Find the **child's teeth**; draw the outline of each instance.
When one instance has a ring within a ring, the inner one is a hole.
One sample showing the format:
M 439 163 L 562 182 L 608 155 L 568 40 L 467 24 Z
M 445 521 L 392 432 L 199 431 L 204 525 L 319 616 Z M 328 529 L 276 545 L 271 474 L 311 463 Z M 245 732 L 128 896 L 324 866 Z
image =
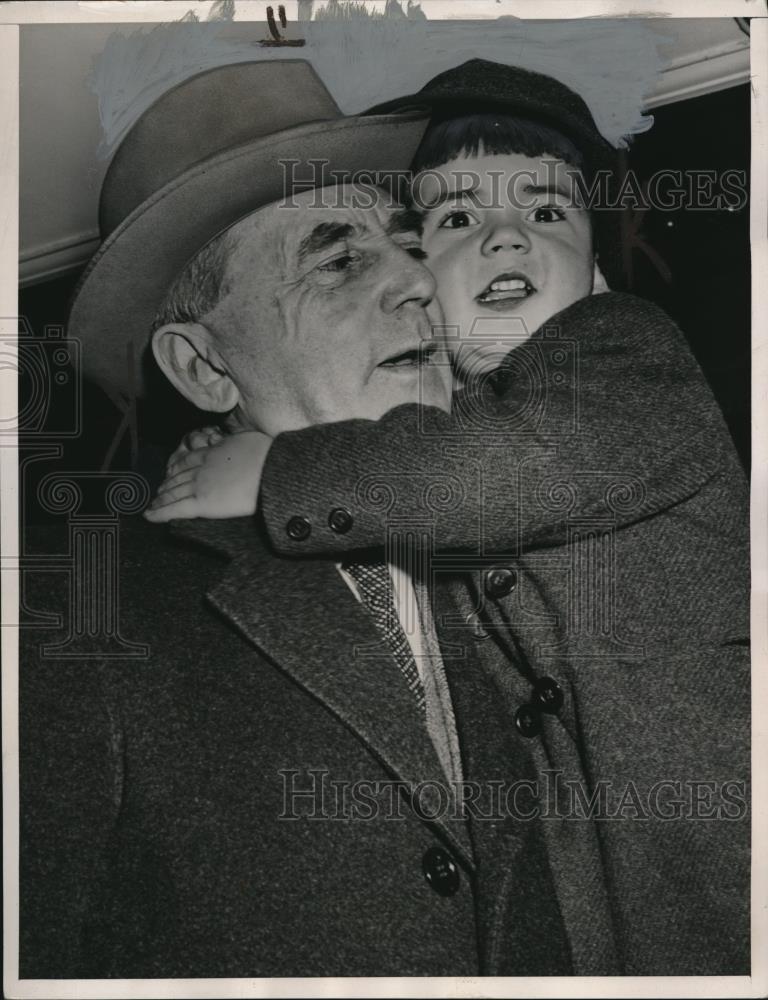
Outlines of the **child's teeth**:
M 521 279 L 508 279 L 508 280 L 493 282 L 490 287 L 490 291 L 507 291 L 509 290 L 525 288 L 525 281 Z

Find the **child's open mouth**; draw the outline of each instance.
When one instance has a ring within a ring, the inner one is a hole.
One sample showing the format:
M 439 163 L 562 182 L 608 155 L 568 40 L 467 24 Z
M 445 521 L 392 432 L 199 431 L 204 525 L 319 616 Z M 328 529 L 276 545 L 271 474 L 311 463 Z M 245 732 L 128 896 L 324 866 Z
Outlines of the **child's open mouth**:
M 476 302 L 483 305 L 499 308 L 514 306 L 536 292 L 536 289 L 525 275 L 520 272 L 508 272 L 499 275 L 491 281 L 487 287 L 476 297 Z

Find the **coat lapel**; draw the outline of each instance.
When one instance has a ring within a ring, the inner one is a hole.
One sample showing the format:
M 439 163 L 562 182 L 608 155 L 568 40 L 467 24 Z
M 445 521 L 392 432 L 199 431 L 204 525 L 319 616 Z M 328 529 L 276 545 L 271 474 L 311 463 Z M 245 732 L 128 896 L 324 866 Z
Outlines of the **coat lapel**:
M 172 530 L 176 536 L 210 547 L 232 558 L 224 576 L 206 595 L 211 604 L 277 667 L 283 670 L 355 732 L 394 777 L 412 787 L 424 782 L 448 784 L 422 717 L 392 655 L 382 646 L 369 615 L 355 598 L 331 561 L 277 559 L 262 542 L 251 519 L 176 522 Z M 452 805 L 433 821 L 465 863 L 472 870 L 471 848 L 465 822 L 455 817 Z

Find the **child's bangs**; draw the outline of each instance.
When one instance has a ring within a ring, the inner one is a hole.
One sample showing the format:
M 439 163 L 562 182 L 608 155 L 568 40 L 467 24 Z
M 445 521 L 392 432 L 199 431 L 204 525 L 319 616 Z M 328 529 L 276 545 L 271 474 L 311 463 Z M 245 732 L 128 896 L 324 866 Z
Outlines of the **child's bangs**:
M 583 167 L 583 157 L 573 143 L 559 132 L 543 124 L 526 119 L 492 112 L 431 121 L 413 161 L 413 172 L 435 168 L 462 156 L 477 156 L 482 147 L 483 154 L 494 155 L 517 154 L 535 158 L 546 156 L 560 159 L 579 169 Z

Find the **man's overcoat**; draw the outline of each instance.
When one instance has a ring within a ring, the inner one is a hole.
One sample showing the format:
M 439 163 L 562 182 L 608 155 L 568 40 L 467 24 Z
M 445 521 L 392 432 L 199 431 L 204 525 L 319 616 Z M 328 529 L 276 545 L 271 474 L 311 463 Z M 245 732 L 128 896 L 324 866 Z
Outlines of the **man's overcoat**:
M 31 571 L 25 574 L 25 606 L 39 615 L 61 614 L 60 628 L 28 628 L 22 633 L 20 685 L 21 867 L 21 976 L 35 978 L 458 975 L 550 968 L 568 974 L 571 966 L 547 865 L 530 824 L 515 833 L 511 850 L 490 847 L 509 833 L 492 819 L 472 834 L 447 796 L 453 793 L 398 666 L 332 563 L 276 559 L 259 540 L 252 520 L 191 522 L 175 530 L 126 518 L 119 527 L 117 619 L 110 644 L 97 634 L 85 649 L 89 616 L 76 621 L 74 587 L 87 587 L 87 576 Z M 541 895 L 537 923 L 522 924 L 501 947 L 494 893 L 477 875 L 475 853 L 502 857 L 504 874 Z M 35 536 L 38 556 L 67 555 L 67 544 L 55 532 Z M 115 634 L 125 643 L 145 645 L 139 656 L 113 655 Z M 492 728 L 493 695 L 487 688 L 473 697 L 486 700 L 484 741 Z M 500 743 L 491 758 L 508 772 L 509 755 Z

